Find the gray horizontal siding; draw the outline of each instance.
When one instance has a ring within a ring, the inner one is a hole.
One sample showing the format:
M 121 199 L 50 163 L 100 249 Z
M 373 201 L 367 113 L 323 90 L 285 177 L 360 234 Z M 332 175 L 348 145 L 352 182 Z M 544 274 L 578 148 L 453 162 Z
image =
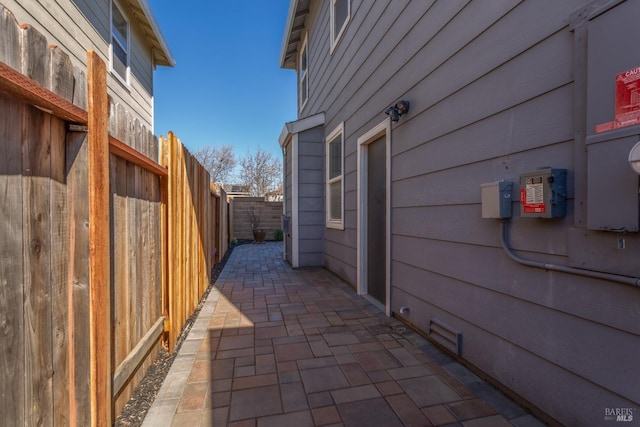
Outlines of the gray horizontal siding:
M 333 239 L 334 235 L 340 234 L 335 230 L 325 229 L 324 256 L 324 266 L 342 279 L 348 284 L 355 288 L 357 274 L 356 267 L 356 255 L 352 246 L 348 246 Z
M 637 386 L 637 381 L 623 369 L 612 370 L 609 365 L 618 366 L 633 366 L 633 360 L 637 359 L 637 337 L 632 334 L 600 324 L 593 325 L 590 320 L 578 317 L 513 297 L 510 293 L 504 294 L 464 281 L 457 277 L 452 279 L 441 275 L 425 274 L 424 281 L 417 280 L 414 270 L 402 287 L 396 287 L 418 298 L 427 291 L 430 295 L 429 302 L 447 313 L 459 313 L 459 306 L 465 306 L 464 320 L 474 326 L 535 354 L 548 363 L 555 364 L 605 388 L 616 390 L 630 401 L 640 401 L 640 390 Z M 489 343 L 481 343 L 477 348 L 465 348 L 465 356 L 471 359 Z M 396 280 L 403 278 L 403 269 L 399 265 Z M 455 321 L 451 326 L 458 328 Z M 530 327 L 531 322 L 535 324 L 535 328 Z M 594 346 L 594 341 L 601 345 Z
M 481 219 L 481 204 L 431 206 L 424 206 L 397 208 L 393 210 L 391 227 L 395 236 L 402 236 L 483 246 L 500 247 L 500 239 L 498 221 L 490 219 Z M 570 223 L 570 219 L 566 217 L 561 219 L 549 221 L 546 227 L 541 228 L 538 221 L 534 219 L 513 217 L 510 221 L 510 246 L 519 252 L 540 253 L 566 256 L 568 252 L 566 234 L 566 228 Z M 520 208 L 515 202 L 513 206 L 514 211 Z
M 298 220 L 299 266 L 323 266 L 324 206 L 324 131 L 323 127 L 318 127 L 298 133 L 298 154 L 297 158 L 298 178 Z
M 464 332 L 463 357 L 567 425 L 593 425 L 602 422 L 604 402 L 624 406 L 640 401 L 639 389 L 633 384 L 634 356 L 640 348 L 640 327 L 638 323 L 637 289 L 614 283 L 524 267 L 511 260 L 500 246 L 499 221 L 481 219 L 480 184 L 501 179 L 515 181 L 514 213 L 510 226 L 510 244 L 520 257 L 568 266 L 572 256 L 571 233 L 575 247 L 583 223 L 581 214 L 574 216 L 574 195 L 580 158 L 574 136 L 576 131 L 575 92 L 580 88 L 574 81 L 575 35 L 567 27 L 571 15 L 590 2 L 583 0 L 556 2 L 497 1 L 490 3 L 462 1 L 387 1 L 365 2 L 353 0 L 352 20 L 335 51 L 330 55 L 328 35 L 328 2 L 315 2 L 310 17 L 310 98 L 302 115 L 326 112 L 326 133 L 345 122 L 344 230 L 325 229 L 325 266 L 353 285 L 356 281 L 357 197 L 356 139 L 386 118 L 383 111 L 401 97 L 411 102 L 411 112 L 392 125 L 391 146 L 392 312 L 404 304 L 412 307 L 408 320 L 424 330 L 433 316 Z M 518 218 L 519 175 L 546 166 L 568 169 L 569 204 L 566 218 L 550 220 Z M 597 236 L 598 246 L 589 246 L 592 256 L 615 250 L 615 240 Z M 640 235 L 626 235 L 628 249 L 640 247 Z M 582 209 L 580 198 L 575 209 Z
M 393 159 L 392 169 L 394 181 L 408 177 L 476 162 L 528 151 L 540 147 L 541 143 L 550 144 L 571 140 L 573 131 L 571 118 L 573 106 L 572 101 L 573 85 L 566 85 L 481 120 L 421 143 L 424 127 L 412 127 L 404 126 L 394 130 Z M 505 165 L 504 171 L 507 171 L 509 158 L 502 158 Z M 476 141 L 491 141 L 491 144 L 473 143 Z
M 108 44 L 110 43 L 110 0 L 70 0 L 80 11 L 84 16 L 93 26 L 101 38 Z M 120 6 L 124 6 L 122 2 Z
M 19 23 L 31 25 L 46 37 L 48 42 L 58 46 L 69 55 L 74 65 L 82 69 L 86 69 L 86 51 L 95 50 L 108 66 L 109 60 L 110 28 L 109 0 L 90 1 L 86 0 L 59 0 L 55 2 L 12 0 L 3 0 L 2 4 L 14 14 Z M 131 61 L 132 76 L 130 88 L 126 88 L 116 78 L 109 74 L 108 79 L 109 90 L 115 101 L 140 120 L 148 130 L 153 128 L 153 69 L 150 49 L 146 45 L 145 39 L 136 26 L 135 21 L 131 19 L 132 28 Z
M 573 161 L 572 155 L 574 146 L 571 140 L 567 142 L 546 146 L 530 152 L 515 154 L 503 159 L 493 159 L 419 175 L 398 180 L 393 182 L 392 207 L 447 205 L 474 203 L 479 203 L 481 192 L 480 183 L 491 182 L 501 178 L 514 181 L 519 189 L 519 174 L 537 169 L 549 165 L 550 159 L 554 159 L 553 166 L 572 169 Z M 519 201 L 519 194 L 516 188 L 514 196 Z
M 490 332 L 445 311 L 402 290 L 393 288 L 394 297 L 398 302 L 411 307 L 411 311 L 426 322 L 432 317 L 438 318 L 448 324 L 454 326 L 463 332 L 463 351 L 466 359 L 490 372 L 494 378 L 504 384 L 509 384 L 520 396 L 533 402 L 540 408 L 561 418 L 564 426 L 597 426 L 602 425 L 604 409 L 603 402 L 614 407 L 636 407 L 636 403 L 600 386 L 578 374 L 561 366 L 543 359 L 533 352 L 523 348 Z M 608 370 L 611 366 L 604 363 L 591 363 L 595 370 L 598 364 Z M 592 343 L 594 338 L 586 335 L 585 340 Z M 613 343 L 605 340 L 602 345 L 608 345 Z M 497 310 L 490 308 L 486 308 L 487 312 Z M 511 321 L 504 316 L 504 322 Z

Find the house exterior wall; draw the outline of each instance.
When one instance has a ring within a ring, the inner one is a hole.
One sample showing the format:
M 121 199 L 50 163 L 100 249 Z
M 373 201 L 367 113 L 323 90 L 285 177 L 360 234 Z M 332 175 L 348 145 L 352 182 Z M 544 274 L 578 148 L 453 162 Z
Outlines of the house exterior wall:
M 283 143 L 285 150 L 284 166 L 285 170 L 285 214 L 289 219 L 289 228 L 286 234 L 286 259 L 295 267 L 316 267 L 323 266 L 324 198 L 324 128 L 320 125 L 291 134 Z
M 95 50 L 105 62 L 109 65 L 110 23 L 110 0 L 64 0 L 43 3 L 35 0 L 0 0 L 0 3 L 13 13 L 19 23 L 33 26 L 51 42 L 63 47 L 69 54 L 74 66 L 86 70 L 86 50 Z M 125 7 L 124 0 L 121 5 L 129 16 L 131 31 L 130 61 L 131 73 L 130 87 L 127 87 L 110 73 L 108 75 L 108 84 L 109 92 L 114 101 L 139 119 L 146 128 L 153 130 L 153 73 L 154 67 L 151 47 L 147 45 L 143 34 L 131 15 L 131 8 Z
M 324 131 L 323 127 L 316 127 L 299 133 L 297 138 L 298 150 L 297 162 L 298 174 L 298 238 L 299 262 L 298 267 L 323 266 L 324 200 Z
M 307 17 L 309 100 L 299 112 L 299 118 L 325 112 L 325 136 L 344 121 L 344 230 L 324 229 L 324 266 L 357 287 L 357 139 L 383 120 L 385 109 L 401 98 L 411 101 L 411 111 L 391 127 L 391 312 L 427 333 L 431 319 L 437 319 L 463 333 L 462 358 L 564 425 L 601 425 L 607 408 L 637 408 L 640 394 L 636 379 L 640 371 L 635 360 L 640 343 L 640 295 L 636 288 L 611 281 L 526 267 L 511 260 L 501 246 L 499 221 L 481 218 L 480 184 L 505 179 L 519 186 L 519 175 L 546 166 L 568 169 L 567 216 L 548 220 L 519 217 L 518 192 L 514 191 L 514 215 L 509 224 L 509 244 L 521 258 L 589 269 L 602 269 L 603 259 L 619 260 L 604 267 L 613 273 L 640 275 L 636 262 L 640 240 L 637 233 L 625 233 L 625 249 L 616 249 L 616 233 L 588 230 L 588 168 L 585 153 L 588 50 L 587 27 L 598 20 L 594 11 L 606 12 L 610 7 L 637 7 L 638 2 L 570 0 L 561 2 L 496 1 L 491 3 L 466 1 L 352 1 L 349 26 L 332 54 L 329 45 L 329 2 L 312 1 Z M 640 51 L 634 47 L 626 56 L 640 66 Z M 615 90 L 615 80 L 598 82 Z M 400 306 L 410 306 L 409 313 L 398 315 Z M 593 19 L 584 18 L 577 28 L 573 22 L 591 13 Z M 632 136 L 640 134 L 638 127 L 628 130 Z

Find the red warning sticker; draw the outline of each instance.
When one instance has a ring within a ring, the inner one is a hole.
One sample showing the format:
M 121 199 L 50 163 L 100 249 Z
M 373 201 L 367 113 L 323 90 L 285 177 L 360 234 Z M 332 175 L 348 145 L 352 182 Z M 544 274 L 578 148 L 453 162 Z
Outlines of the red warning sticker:
M 523 207 L 523 213 L 546 213 L 546 207 L 544 200 L 542 177 L 537 177 L 535 178 L 528 178 L 525 188 L 521 188 L 520 200 Z
M 615 114 L 615 119 L 614 126 L 617 128 L 635 125 L 640 123 L 640 67 L 635 68 L 616 75 L 616 91 Z
M 637 67 L 616 75 L 615 100 L 615 117 L 613 121 L 599 124 L 595 126 L 595 133 L 599 133 L 635 125 L 640 124 L 640 67 Z

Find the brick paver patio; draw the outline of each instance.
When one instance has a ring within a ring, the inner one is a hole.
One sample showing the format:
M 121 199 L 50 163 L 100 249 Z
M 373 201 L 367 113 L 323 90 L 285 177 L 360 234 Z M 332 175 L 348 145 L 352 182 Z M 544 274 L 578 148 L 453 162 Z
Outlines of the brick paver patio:
M 360 426 L 367 427 L 448 425 L 473 427 L 488 426 L 542 426 L 541 422 L 398 321 L 386 316 L 335 276 L 323 269 L 292 270 L 282 259 L 282 243 L 268 243 L 259 245 L 243 245 L 235 248 L 182 346 L 160 391 L 144 422 L 143 426 L 245 426 L 249 427 Z

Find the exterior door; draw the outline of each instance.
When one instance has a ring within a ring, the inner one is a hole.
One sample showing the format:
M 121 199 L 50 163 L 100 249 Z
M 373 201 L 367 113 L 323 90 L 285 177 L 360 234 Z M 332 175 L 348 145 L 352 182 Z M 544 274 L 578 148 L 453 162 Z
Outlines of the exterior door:
M 366 246 L 367 293 L 386 307 L 387 265 L 386 235 L 387 201 L 386 137 L 383 136 L 367 145 L 367 173 L 366 218 L 367 248 Z

